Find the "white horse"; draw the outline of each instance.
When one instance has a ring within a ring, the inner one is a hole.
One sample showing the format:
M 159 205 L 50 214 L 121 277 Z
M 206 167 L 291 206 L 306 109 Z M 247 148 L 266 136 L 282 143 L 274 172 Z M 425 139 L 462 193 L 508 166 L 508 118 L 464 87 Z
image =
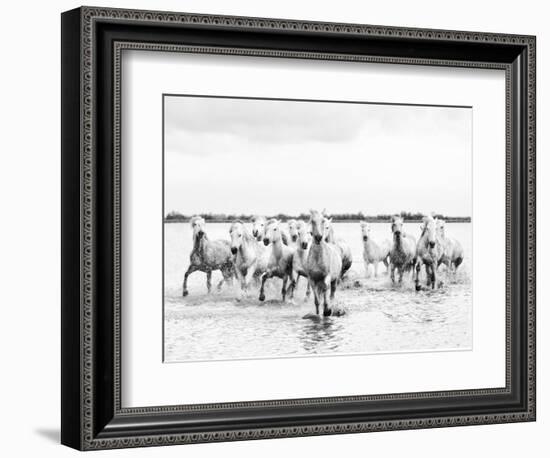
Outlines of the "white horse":
M 183 297 L 188 295 L 187 283 L 189 275 L 196 271 L 206 272 L 207 288 L 209 294 L 211 291 L 211 282 L 212 272 L 216 270 L 220 270 L 223 277 L 216 289 L 220 290 L 223 283 L 232 284 L 234 272 L 229 242 L 225 240 L 220 240 L 210 241 L 205 231 L 205 220 L 199 216 L 193 216 L 190 221 L 193 232 L 193 247 L 190 256 L 190 264 L 184 276 L 183 285 Z
M 339 249 L 342 262 L 341 278 L 343 278 L 345 274 L 350 268 L 352 265 L 353 259 L 351 249 L 347 243 L 341 238 L 336 238 L 333 226 L 332 225 L 332 218 L 330 218 L 325 214 L 323 212 L 323 223 L 324 227 L 325 241 L 329 243 L 335 244 L 338 249 Z
M 437 233 L 441 241 L 443 253 L 439 261 L 438 265 L 443 264 L 447 267 L 448 270 L 456 272 L 461 263 L 463 262 L 464 256 L 463 248 L 458 240 L 446 236 L 446 225 L 444 220 L 440 219 L 436 219 L 436 225 Z
M 291 246 L 296 246 L 298 242 L 298 226 L 301 221 L 297 221 L 296 219 L 291 219 L 287 221 L 289 239 L 288 240 L 288 245 Z
M 252 234 L 259 243 L 263 241 L 267 224 L 267 219 L 263 216 L 257 215 L 252 218 Z M 289 245 L 289 236 L 287 232 L 281 229 L 282 240 L 285 245 Z
M 306 223 L 302 221 L 298 221 L 296 230 L 297 230 L 296 250 L 293 257 L 294 284 L 293 289 L 297 288 L 300 277 L 305 277 L 307 285 L 306 291 L 305 302 L 309 299 L 311 292 L 311 288 L 306 270 L 306 263 L 312 239 L 311 234 L 311 230 Z
M 395 270 L 397 269 L 399 276 L 399 283 L 402 283 L 402 279 L 404 271 L 412 270 L 416 263 L 416 241 L 413 236 L 403 231 L 403 218 L 399 216 L 392 216 L 391 229 L 393 236 L 393 241 L 389 255 L 389 270 L 392 283 L 395 283 Z
M 312 231 L 313 241 L 307 257 L 305 269 L 312 289 L 314 294 L 314 299 L 317 316 L 319 313 L 319 306 L 322 298 L 323 304 L 323 316 L 329 316 L 333 313 L 327 299 L 327 292 L 330 287 L 330 300 L 333 301 L 335 294 L 337 284 L 340 279 L 342 271 L 342 262 L 340 251 L 337 246 L 326 241 L 324 218 L 322 214 L 312 209 L 310 222 Z
M 423 219 L 421 236 L 417 244 L 416 253 L 417 258 L 416 269 L 415 283 L 417 291 L 421 289 L 419 275 L 423 264 L 425 267 L 427 278 L 427 286 L 435 289 L 437 282 L 437 268 L 443 255 L 443 247 L 440 239 L 437 233 L 435 219 L 431 216 L 426 216 Z
M 371 228 L 369 223 L 365 221 L 360 222 L 363 244 L 363 257 L 367 279 L 370 276 L 369 265 L 373 265 L 374 275 L 376 278 L 378 275 L 378 271 L 379 263 L 382 262 L 385 266 L 387 271 L 389 271 L 389 264 L 388 260 L 391 247 L 389 240 L 385 240 L 380 244 L 373 240 L 370 232 Z
M 264 288 L 266 280 L 275 276 L 283 280 L 281 293 L 283 303 L 286 299 L 287 289 L 287 283 L 290 279 L 290 298 L 293 298 L 294 285 L 293 270 L 293 257 L 295 249 L 283 244 L 280 223 L 277 219 L 273 219 L 267 222 L 263 242 L 265 246 L 272 246 L 271 254 L 269 260 L 267 270 L 261 277 L 261 285 L 259 295 L 259 300 L 264 302 L 265 298 Z
M 257 215 L 253 217 L 252 218 L 252 234 L 255 239 L 259 242 L 262 242 L 265 230 L 266 222 L 267 222 L 266 218 L 262 216 Z
M 241 286 L 241 297 L 247 294 L 250 282 L 253 277 L 258 277 L 266 272 L 267 268 L 270 250 L 265 247 L 261 244 L 247 231 L 243 222 L 239 220 L 235 220 L 231 225 L 229 230 L 231 238 L 231 252 L 233 255 L 233 262 L 236 274 Z

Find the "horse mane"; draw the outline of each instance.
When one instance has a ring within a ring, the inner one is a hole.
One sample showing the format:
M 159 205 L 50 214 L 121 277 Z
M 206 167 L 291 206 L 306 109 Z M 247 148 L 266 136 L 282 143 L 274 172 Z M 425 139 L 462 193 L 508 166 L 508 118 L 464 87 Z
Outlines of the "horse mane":
M 432 221 L 435 227 L 436 234 L 437 236 L 437 228 L 436 221 L 431 214 L 426 216 L 424 216 L 422 220 L 423 224 L 423 225 L 420 238 L 424 237 L 426 233 L 428 228 L 428 224 Z
M 237 224 L 235 223 L 241 224 L 243 231 L 243 238 L 248 242 L 252 240 L 257 240 L 249 233 L 245 224 L 242 220 L 238 219 L 237 219 L 232 222 L 232 225 Z
M 323 215 L 319 212 L 319 211 L 311 209 L 310 212 L 310 220 L 313 216 L 314 217 L 325 216 Z
M 278 223 L 278 220 L 274 218 L 272 218 L 266 222 L 266 226 L 271 224 Z
M 198 215 L 195 215 L 191 217 L 189 221 L 191 225 L 196 221 L 199 220 L 203 220 L 204 222 L 204 218 L 202 216 Z

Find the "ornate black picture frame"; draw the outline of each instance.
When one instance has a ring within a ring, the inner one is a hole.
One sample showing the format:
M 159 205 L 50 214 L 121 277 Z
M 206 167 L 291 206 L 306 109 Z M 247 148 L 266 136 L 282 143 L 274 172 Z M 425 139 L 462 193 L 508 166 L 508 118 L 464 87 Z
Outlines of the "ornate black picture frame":
M 530 36 L 237 17 L 82 7 L 62 14 L 62 444 L 82 450 L 392 430 L 527 421 L 535 421 L 535 37 Z M 315 59 L 501 69 L 506 71 L 506 199 L 506 388 L 343 397 L 133 408 L 122 408 L 120 398 L 120 274 L 120 56 L 123 49 Z

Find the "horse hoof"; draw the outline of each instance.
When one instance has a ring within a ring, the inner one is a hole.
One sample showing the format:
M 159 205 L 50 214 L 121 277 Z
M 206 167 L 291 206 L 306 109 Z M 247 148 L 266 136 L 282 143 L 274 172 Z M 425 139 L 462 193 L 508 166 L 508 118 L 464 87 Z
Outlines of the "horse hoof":
M 260 301 L 264 301 L 265 300 L 265 296 L 262 292 L 262 294 L 260 294 L 259 299 Z
M 416 284 L 415 287 L 415 288 L 418 293 L 419 290 L 420 292 L 422 288 L 420 284 Z
M 182 296 L 185 297 L 188 295 L 188 291 L 187 290 L 183 290 L 183 292 Z
M 326 317 L 331 316 L 332 312 L 333 311 L 329 308 L 323 311 L 323 316 Z

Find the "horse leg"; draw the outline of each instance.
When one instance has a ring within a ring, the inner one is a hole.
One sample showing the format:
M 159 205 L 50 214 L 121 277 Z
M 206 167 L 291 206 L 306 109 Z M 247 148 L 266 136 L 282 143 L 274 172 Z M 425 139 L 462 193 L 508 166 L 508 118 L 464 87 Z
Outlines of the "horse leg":
M 239 300 L 241 300 L 244 293 L 245 287 L 245 278 L 241 269 L 239 268 L 237 268 L 235 273 L 240 286 L 240 295 L 238 299 Z
M 421 291 L 420 280 L 421 262 L 416 262 L 413 269 L 413 276 L 415 273 L 415 287 L 416 291 Z
M 378 268 L 379 262 L 375 262 L 374 265 L 374 277 L 377 278 L 378 276 Z
M 187 286 L 187 282 L 189 275 L 197 270 L 199 270 L 198 266 L 191 264 L 188 268 L 184 276 L 183 285 L 183 297 L 187 296 L 188 294 Z
M 369 268 L 369 264 L 368 261 L 365 261 L 364 263 L 365 269 L 366 275 L 365 273 L 366 278 L 369 278 L 370 274 Z
M 330 316 L 332 311 L 328 303 L 327 297 L 327 293 L 331 285 L 331 281 L 329 277 L 327 275 L 324 280 L 322 285 L 323 291 L 323 316 Z M 333 280 L 336 281 L 338 280 Z
M 433 290 L 436 286 L 437 278 L 437 272 L 436 274 L 437 269 L 435 264 L 432 264 L 432 288 Z
M 248 269 L 244 278 L 245 284 L 245 292 L 248 293 L 248 288 L 250 285 L 254 276 L 256 275 L 256 270 L 257 264 L 253 263 Z
M 385 257 L 382 262 L 383 262 L 384 265 L 386 270 L 386 273 L 389 273 L 389 268 L 388 257 Z
M 317 287 L 313 282 L 313 281 L 308 279 L 310 286 L 313 291 L 315 308 L 316 310 L 316 314 L 319 315 L 319 293 Z
M 402 284 L 403 275 L 404 271 L 404 266 L 402 265 L 398 268 L 399 278 L 399 284 Z
M 306 302 L 308 301 L 311 294 L 311 286 L 309 280 L 307 276 L 303 276 L 306 278 L 306 294 L 304 300 L 304 302 Z
M 212 276 L 212 271 L 210 270 L 209 269 L 206 273 L 206 279 L 207 291 L 209 295 L 211 293 L 212 281 L 211 282 Z
M 295 290 L 297 289 L 299 281 L 300 275 L 298 272 L 295 272 L 293 270 L 293 276 L 291 285 L 292 289 L 291 295 L 291 299 L 295 298 L 294 297 Z M 294 272 L 295 273 L 295 277 L 294 274 Z
M 291 301 L 293 300 L 298 278 L 299 278 L 299 274 L 297 274 L 291 266 L 288 271 L 287 277 L 290 282 L 289 286 L 287 290 L 288 293 Z
M 232 285 L 233 276 L 233 272 L 231 268 L 227 267 L 222 267 L 220 270 L 222 274 L 222 278 L 220 281 L 217 286 L 217 292 L 221 291 L 222 286 L 224 282 L 228 285 Z
M 395 283 L 395 265 L 390 260 L 389 269 L 390 276 L 392 283 Z
M 331 281 L 330 286 L 330 298 L 331 302 L 333 301 L 335 297 L 335 293 L 338 281 L 336 278 L 335 280 Z
M 224 282 L 228 283 L 226 270 L 223 267 L 219 269 L 222 274 L 222 278 L 218 283 L 216 288 L 218 293 L 219 291 L 220 293 L 223 284 Z
M 261 283 L 259 295 L 259 299 L 260 301 L 264 301 L 265 299 L 264 288 L 265 282 L 267 279 L 272 277 L 271 271 L 267 271 L 269 272 L 265 272 L 261 277 Z
M 288 275 L 283 275 L 282 284 L 282 288 L 281 292 L 282 296 L 282 301 L 285 302 L 286 300 L 286 296 L 287 290 L 286 286 L 288 281 Z M 291 288 L 291 285 L 288 287 Z

